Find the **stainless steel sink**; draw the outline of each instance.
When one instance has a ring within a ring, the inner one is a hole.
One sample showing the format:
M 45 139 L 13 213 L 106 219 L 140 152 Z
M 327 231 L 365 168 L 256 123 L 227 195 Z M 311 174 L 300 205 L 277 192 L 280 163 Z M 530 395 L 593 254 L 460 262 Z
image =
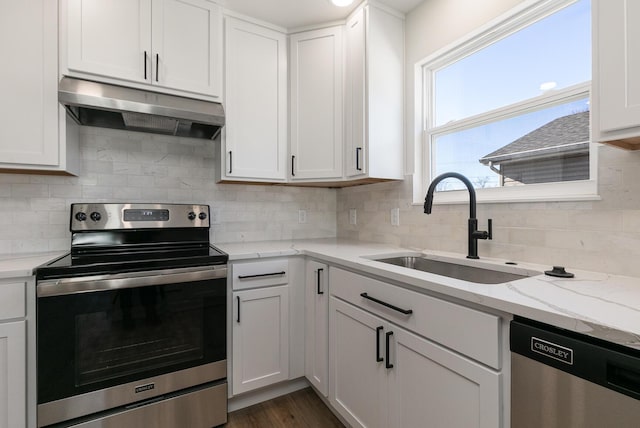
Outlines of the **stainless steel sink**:
M 500 284 L 528 277 L 525 275 L 518 274 L 496 270 L 477 267 L 431 259 L 418 256 L 402 256 L 380 259 L 376 259 L 376 261 L 404 267 L 466 281 L 484 284 Z

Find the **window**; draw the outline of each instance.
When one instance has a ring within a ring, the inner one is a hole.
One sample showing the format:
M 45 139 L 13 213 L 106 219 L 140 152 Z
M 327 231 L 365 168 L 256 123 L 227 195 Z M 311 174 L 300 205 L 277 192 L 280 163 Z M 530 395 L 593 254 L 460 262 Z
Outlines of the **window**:
M 589 133 L 589 106 L 591 71 L 591 6 L 589 0 L 539 0 L 529 2 L 472 37 L 446 48 L 420 63 L 417 68 L 421 83 L 418 110 L 422 112 L 422 140 L 419 146 L 420 174 L 416 174 L 423 198 L 428 182 L 441 173 L 455 171 L 467 176 L 478 191 L 478 199 L 497 201 L 580 198 L 595 195 L 595 159 Z M 441 192 L 464 189 L 462 182 L 447 179 L 436 188 Z M 439 196 L 436 200 L 445 201 L 466 198 L 457 191 L 445 197 Z

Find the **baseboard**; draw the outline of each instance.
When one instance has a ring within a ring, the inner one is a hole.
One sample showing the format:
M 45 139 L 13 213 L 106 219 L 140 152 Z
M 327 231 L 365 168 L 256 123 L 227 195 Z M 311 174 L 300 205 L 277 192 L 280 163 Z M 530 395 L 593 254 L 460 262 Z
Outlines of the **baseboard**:
M 310 386 L 309 382 L 303 377 L 289 381 L 280 383 L 275 385 L 248 392 L 228 399 L 228 412 L 231 412 L 263 402 L 284 395 L 303 389 Z

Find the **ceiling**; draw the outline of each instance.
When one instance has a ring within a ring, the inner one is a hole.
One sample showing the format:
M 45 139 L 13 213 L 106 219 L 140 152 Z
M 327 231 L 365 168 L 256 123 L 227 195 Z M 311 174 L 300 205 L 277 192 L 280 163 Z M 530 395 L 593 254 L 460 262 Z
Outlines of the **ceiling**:
M 328 0 L 223 0 L 219 2 L 227 8 L 245 15 L 289 29 L 345 19 L 356 7 L 361 2 L 357 0 L 349 7 L 336 7 Z M 378 0 L 379 2 L 387 5 L 406 14 L 424 0 Z

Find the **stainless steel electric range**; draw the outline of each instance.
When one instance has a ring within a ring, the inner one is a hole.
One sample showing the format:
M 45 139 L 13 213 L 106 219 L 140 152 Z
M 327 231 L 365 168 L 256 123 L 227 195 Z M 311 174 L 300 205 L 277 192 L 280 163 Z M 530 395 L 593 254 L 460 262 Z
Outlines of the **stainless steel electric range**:
M 211 427 L 225 423 L 227 415 L 226 348 L 226 297 L 227 255 L 209 243 L 209 207 L 205 205 L 159 204 L 72 204 L 70 227 L 72 234 L 70 253 L 37 269 L 37 427 L 99 427 L 103 428 L 152 427 L 156 428 Z

